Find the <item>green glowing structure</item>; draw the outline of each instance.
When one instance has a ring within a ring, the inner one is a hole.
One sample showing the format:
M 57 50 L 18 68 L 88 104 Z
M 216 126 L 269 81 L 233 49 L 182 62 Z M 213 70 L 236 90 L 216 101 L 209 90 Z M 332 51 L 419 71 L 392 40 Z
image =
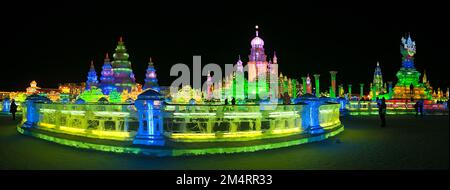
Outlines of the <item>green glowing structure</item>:
M 330 95 L 331 98 L 336 98 L 336 77 L 337 71 L 330 71 L 331 79 Z
M 402 44 L 400 49 L 402 56 L 402 66 L 396 75 L 398 79 L 398 81 L 393 90 L 392 99 L 432 99 L 430 91 L 426 89 L 423 83 L 420 83 L 420 77 L 421 73 L 416 70 L 414 63 L 414 56 L 416 52 L 416 46 L 414 42 L 409 35 L 408 38 L 402 38 Z
M 316 97 L 320 97 L 321 96 L 320 93 L 320 83 L 319 79 L 320 75 L 318 74 L 314 74 L 315 82 L 315 91 L 316 89 L 315 93 Z
M 348 91 L 349 99 L 352 95 L 352 84 L 348 84 Z
M 112 103 L 121 103 L 122 101 L 121 94 L 115 89 L 114 89 L 110 92 L 109 97 L 109 102 Z
M 121 92 L 124 90 L 128 90 L 128 92 L 131 92 L 132 87 L 136 86 L 135 79 L 131 66 L 131 62 L 129 60 L 128 61 L 129 55 L 122 39 L 122 37 L 120 37 L 118 44 L 113 55 L 114 60 L 112 63 L 113 68 L 114 78 L 115 85 L 118 91 Z
M 360 83 L 360 98 L 363 98 L 364 96 L 364 83 Z
M 306 88 L 307 90 L 306 83 L 306 77 L 301 77 L 302 81 L 302 87 L 303 85 L 302 91 L 302 95 L 306 94 Z
M 86 102 L 90 103 L 94 103 L 98 101 L 98 100 L 104 96 L 101 89 L 97 88 L 94 86 L 90 89 L 85 91 L 79 95 L 79 98 L 83 99 Z

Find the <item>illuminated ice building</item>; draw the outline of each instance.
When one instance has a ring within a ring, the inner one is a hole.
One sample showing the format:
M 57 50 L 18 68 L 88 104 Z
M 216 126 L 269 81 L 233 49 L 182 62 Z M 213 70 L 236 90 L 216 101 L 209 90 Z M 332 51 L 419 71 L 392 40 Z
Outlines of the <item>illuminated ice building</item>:
M 433 99 L 430 92 L 423 83 L 420 82 L 420 77 L 421 73 L 416 70 L 414 63 L 414 56 L 416 52 L 416 46 L 415 42 L 411 39 L 411 35 L 406 38 L 401 39 L 402 44 L 400 47 L 400 51 L 402 55 L 402 66 L 396 75 L 398 79 L 398 81 L 393 90 L 391 99 L 424 99 L 428 100 Z
M 108 95 L 109 95 L 109 93 L 115 89 L 116 89 L 114 81 L 114 77 L 113 68 L 110 61 L 108 53 L 107 53 L 104 60 L 104 65 L 103 63 L 100 80 L 100 85 L 99 85 L 102 90 L 103 94 Z
M 121 38 L 118 44 L 111 64 L 107 54 L 104 62 L 99 83 L 94 68 L 89 71 L 87 85 L 91 87 L 79 95 L 76 100 L 63 103 L 56 103 L 48 98 L 34 94 L 26 97 L 22 124 L 16 129 L 21 133 L 61 144 L 80 148 L 122 153 L 139 154 L 157 156 L 175 156 L 248 152 L 272 149 L 302 144 L 326 139 L 342 132 L 344 128 L 340 120 L 340 105 L 327 98 L 320 97 L 316 87 L 317 97 L 312 95 L 312 78 L 305 79 L 302 97 L 296 98 L 302 86 L 295 80 L 278 73 L 278 60 L 274 52 L 273 58 L 268 58 L 264 51 L 264 43 L 256 29 L 256 36 L 252 39 L 246 77 L 243 62 L 239 56 L 235 71 L 226 76 L 223 83 L 213 81 L 214 76 L 208 75 L 205 93 L 200 89 L 194 89 L 187 85 L 167 98 L 162 94 L 152 59 L 148 64 L 144 86 L 135 82 L 131 64 L 128 60 L 129 56 Z M 224 104 L 225 98 L 237 105 Z M 316 86 L 317 88 L 319 75 L 315 74 Z M 266 100 L 276 100 L 270 103 Z M 231 101 L 232 96 L 236 101 Z
M 98 81 L 98 77 L 96 72 L 95 69 L 93 61 L 91 61 L 90 69 L 88 73 L 86 84 L 86 90 L 88 90 L 92 88 L 93 87 L 97 87 L 99 82 Z
M 396 74 L 398 80 L 394 87 L 392 82 L 383 83 L 381 69 L 378 64 L 375 70 L 373 82 L 370 85 L 370 93 L 368 96 L 373 101 L 371 102 L 362 103 L 358 101 L 349 102 L 348 108 L 352 115 L 378 115 L 377 104 L 378 103 L 373 100 L 385 98 L 387 106 L 387 114 L 391 115 L 410 114 L 415 114 L 415 102 L 420 101 L 423 103 L 425 112 L 427 114 L 442 114 L 447 109 L 446 105 L 438 102 L 439 101 L 448 101 L 448 95 L 444 97 L 444 92 L 439 88 L 434 91 L 431 85 L 424 70 L 423 78 L 420 78 L 421 74 L 416 68 L 414 62 L 414 56 L 416 52 L 416 44 L 409 35 L 407 38 L 402 37 L 401 42 L 400 50 L 402 57 L 402 65 L 400 69 Z M 361 84 L 361 95 L 363 92 L 363 84 Z
M 286 93 L 292 98 L 296 98 L 299 92 L 300 88 L 298 88 L 299 84 L 296 79 L 291 79 L 278 73 L 278 59 L 275 52 L 273 54 L 273 58 L 271 59 L 266 55 L 264 47 L 265 44 L 263 39 L 259 36 L 259 29 L 257 25 L 255 36 L 250 42 L 251 48 L 248 56 L 247 69 L 247 78 L 245 78 L 242 62 L 240 55 L 236 65 L 236 71 L 228 76 L 225 76 L 223 82 L 222 89 L 218 88 L 214 88 L 216 91 L 221 90 L 225 98 L 229 98 L 234 97 L 239 100 L 244 100 L 248 101 L 257 100 L 269 100 L 271 97 L 278 98 L 282 96 Z M 207 95 L 206 97 L 211 97 Z
M 112 62 L 113 71 L 114 79 L 114 84 L 118 92 L 122 92 L 125 90 L 131 91 L 133 87 L 137 86 L 136 85 L 135 79 L 133 71 L 131 67 L 131 62 L 127 59 L 129 59 L 129 55 L 123 41 L 122 37 L 120 37 L 118 44 L 113 55 L 114 60 Z
M 158 84 L 158 81 L 155 68 L 154 69 L 154 64 L 152 60 L 152 58 L 150 58 L 148 66 L 146 73 L 145 83 L 143 87 L 143 90 L 150 89 L 152 89 L 158 92 L 160 91 L 160 88 Z
M 86 102 L 96 102 L 99 98 L 103 97 L 107 98 L 111 102 L 119 103 L 119 95 L 122 102 L 130 98 L 134 100 L 136 99 L 138 94 L 142 92 L 141 85 L 135 82 L 134 74 L 129 60 L 129 55 L 125 47 L 122 37 L 120 37 L 118 44 L 113 55 L 113 60 L 111 63 L 108 53 L 105 56 L 100 78 L 100 83 L 97 79 L 97 74 L 94 68 L 93 64 L 91 64 L 91 68 L 88 74 L 88 79 L 86 82 L 86 91 L 81 94 L 84 99 L 90 99 Z M 152 65 L 149 69 L 147 75 L 146 84 L 150 80 L 154 82 L 157 86 L 156 72 Z M 152 80 L 147 77 L 154 77 Z M 96 97 L 91 97 L 94 93 Z M 112 102 L 111 99 L 115 99 Z
M 381 68 L 379 62 L 377 62 L 377 65 L 374 72 L 373 82 L 371 83 L 370 96 L 374 99 L 379 96 L 387 93 L 386 83 L 383 83 L 383 78 Z

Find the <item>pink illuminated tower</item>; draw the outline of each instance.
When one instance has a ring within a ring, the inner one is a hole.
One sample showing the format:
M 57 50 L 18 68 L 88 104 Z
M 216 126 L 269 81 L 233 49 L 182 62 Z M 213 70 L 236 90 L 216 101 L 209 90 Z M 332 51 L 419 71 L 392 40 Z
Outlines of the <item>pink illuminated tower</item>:
M 116 86 L 117 90 L 117 91 L 122 92 L 123 90 L 127 90 L 130 92 L 132 88 L 136 85 L 134 75 L 131 66 L 131 62 L 128 60 L 129 56 L 125 47 L 122 37 L 120 37 L 118 44 L 113 55 L 114 60 L 112 63 L 114 75 L 115 88 Z
M 309 73 L 306 79 L 306 93 L 311 94 L 312 94 L 312 88 L 311 79 L 309 75 Z
M 211 72 L 208 72 L 207 77 L 206 86 L 207 84 L 206 88 L 207 86 L 206 93 L 206 99 L 211 100 L 213 97 L 213 90 L 214 90 L 212 77 L 210 73 Z
M 267 57 L 264 51 L 264 41 L 259 37 L 258 26 L 256 26 L 256 36 L 252 39 L 251 44 L 251 52 L 249 56 L 248 69 L 248 81 L 251 82 L 257 81 L 257 79 L 258 75 L 267 73 L 267 64 L 268 66 Z

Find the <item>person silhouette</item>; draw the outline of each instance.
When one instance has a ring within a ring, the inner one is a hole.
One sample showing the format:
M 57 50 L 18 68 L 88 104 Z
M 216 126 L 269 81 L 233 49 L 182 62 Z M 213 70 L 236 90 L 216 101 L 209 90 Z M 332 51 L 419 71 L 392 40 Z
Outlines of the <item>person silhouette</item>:
M 285 92 L 283 98 L 283 104 L 287 105 L 291 103 L 291 100 L 289 95 L 288 92 Z
M 15 101 L 13 98 L 10 105 L 10 112 L 12 115 L 12 119 L 15 120 L 15 115 L 17 111 L 17 104 L 16 106 Z
M 228 99 L 226 97 L 224 103 L 226 105 L 228 105 Z
M 385 127 L 386 125 L 386 106 L 385 99 L 384 97 L 382 98 L 380 103 L 378 103 L 378 109 L 381 122 L 381 127 Z
M 231 104 L 234 105 L 235 105 L 236 101 L 234 97 L 232 97 Z
M 410 84 L 410 97 L 413 98 L 414 96 L 414 85 L 412 84 Z
M 419 107 L 420 116 L 423 117 L 423 113 L 424 101 L 422 100 L 420 100 Z

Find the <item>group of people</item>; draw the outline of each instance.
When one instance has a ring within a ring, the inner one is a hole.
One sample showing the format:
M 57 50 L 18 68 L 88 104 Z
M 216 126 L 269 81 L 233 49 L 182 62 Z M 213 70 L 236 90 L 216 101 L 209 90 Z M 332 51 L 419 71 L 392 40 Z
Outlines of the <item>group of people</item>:
M 234 105 L 236 104 L 236 101 L 234 97 L 232 97 L 231 104 Z M 225 101 L 225 105 L 226 105 L 230 104 L 228 102 L 228 98 L 226 98 Z
M 386 114 L 387 110 L 386 101 L 384 97 L 382 99 L 378 99 L 377 97 L 377 104 L 380 118 L 381 122 L 381 127 L 385 127 L 386 125 Z M 424 104 L 423 100 L 417 100 L 414 106 L 416 114 L 415 115 L 417 118 L 419 114 L 420 112 L 420 116 L 423 117 L 424 109 Z

